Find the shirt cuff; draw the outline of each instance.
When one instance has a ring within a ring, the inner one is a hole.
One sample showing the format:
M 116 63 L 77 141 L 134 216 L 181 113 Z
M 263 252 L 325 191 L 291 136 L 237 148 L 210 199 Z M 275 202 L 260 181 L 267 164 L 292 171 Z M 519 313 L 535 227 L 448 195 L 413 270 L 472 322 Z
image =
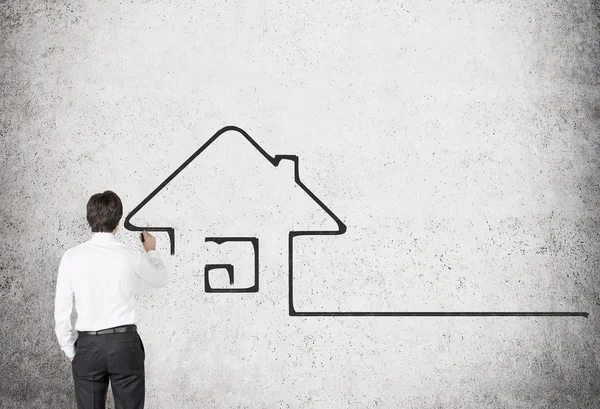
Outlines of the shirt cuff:
M 71 359 L 75 356 L 75 350 L 73 346 L 69 347 L 68 347 L 63 350 L 68 358 Z
M 152 259 L 156 258 L 158 258 L 160 257 L 160 253 L 159 255 L 158 250 L 151 250 L 146 252 L 147 256 Z

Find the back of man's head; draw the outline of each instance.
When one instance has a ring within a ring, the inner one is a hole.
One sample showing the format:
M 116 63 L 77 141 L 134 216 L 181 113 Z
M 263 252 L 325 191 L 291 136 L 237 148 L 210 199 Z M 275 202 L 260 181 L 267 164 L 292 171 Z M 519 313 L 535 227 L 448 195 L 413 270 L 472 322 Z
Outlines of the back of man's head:
M 109 190 L 92 195 L 87 204 L 87 220 L 93 232 L 111 232 L 115 229 L 121 218 L 123 213 L 122 203 L 117 194 Z

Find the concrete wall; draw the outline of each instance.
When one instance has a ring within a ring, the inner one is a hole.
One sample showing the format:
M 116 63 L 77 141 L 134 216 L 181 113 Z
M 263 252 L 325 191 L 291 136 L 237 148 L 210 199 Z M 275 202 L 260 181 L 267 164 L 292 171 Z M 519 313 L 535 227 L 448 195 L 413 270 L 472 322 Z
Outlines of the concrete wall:
M 232 137 L 190 168 L 138 221 L 176 227 L 177 254 L 169 256 L 167 235 L 158 233 L 160 250 L 172 274 L 168 288 L 141 291 L 139 328 L 147 350 L 147 408 L 595 408 L 600 406 L 600 218 L 600 7 L 597 1 L 402 1 L 363 2 L 23 1 L 1 2 L 0 297 L 0 406 L 4 408 L 75 408 L 70 365 L 57 345 L 53 329 L 53 297 L 58 264 L 63 251 L 90 237 L 84 206 L 90 195 L 108 188 L 119 193 L 127 213 L 223 125 L 240 125 L 270 154 L 298 154 L 301 179 L 349 228 L 343 236 L 297 238 L 294 289 L 296 308 L 306 311 L 386 310 L 401 311 L 587 311 L 590 317 L 405 318 L 289 317 L 287 231 L 332 223 L 308 201 L 296 200 L 291 167 L 266 172 L 263 158 L 247 156 L 248 146 Z M 245 234 L 260 225 L 260 291 L 255 294 L 205 294 L 202 266 L 213 259 L 232 260 L 243 276 L 251 272 L 248 251 L 234 247 L 218 249 L 203 242 L 209 234 Z M 133 232 L 119 231 L 119 239 L 140 247 Z M 266 191 L 287 202 L 260 201 Z M 248 223 L 237 217 L 244 212 L 257 217 Z

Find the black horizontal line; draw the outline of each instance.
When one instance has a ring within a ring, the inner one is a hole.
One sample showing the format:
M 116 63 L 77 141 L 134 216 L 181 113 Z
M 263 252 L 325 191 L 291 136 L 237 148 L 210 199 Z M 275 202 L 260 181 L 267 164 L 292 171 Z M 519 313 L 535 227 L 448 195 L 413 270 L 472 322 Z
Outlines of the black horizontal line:
M 491 316 L 520 316 L 543 316 L 572 317 L 574 316 L 589 317 L 589 312 L 498 312 L 493 311 L 491 312 L 443 312 L 439 311 L 429 312 L 302 312 L 294 311 L 289 314 L 292 316 L 403 316 L 408 317 L 412 316 L 419 317 L 458 317 L 463 316 L 467 317 L 484 316 L 486 317 Z

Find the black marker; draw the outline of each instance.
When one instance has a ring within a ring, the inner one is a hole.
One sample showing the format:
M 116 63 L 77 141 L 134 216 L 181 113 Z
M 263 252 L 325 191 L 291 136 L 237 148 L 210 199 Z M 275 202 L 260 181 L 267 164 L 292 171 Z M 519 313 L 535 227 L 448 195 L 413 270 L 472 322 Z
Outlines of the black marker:
M 140 233 L 140 238 L 142 243 L 144 243 L 145 240 L 144 239 L 143 233 Z

